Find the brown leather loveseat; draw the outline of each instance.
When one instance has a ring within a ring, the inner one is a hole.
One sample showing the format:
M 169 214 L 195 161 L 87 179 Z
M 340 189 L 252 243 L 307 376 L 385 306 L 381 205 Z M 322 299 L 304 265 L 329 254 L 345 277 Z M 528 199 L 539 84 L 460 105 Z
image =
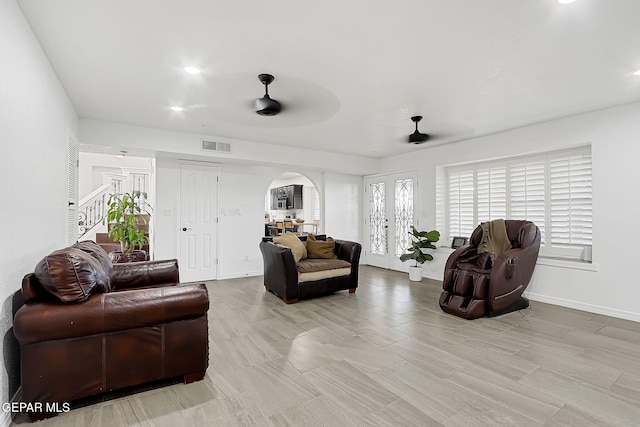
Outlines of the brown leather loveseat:
M 209 302 L 205 284 L 180 285 L 177 260 L 152 261 L 112 265 L 106 252 L 93 242 L 80 242 L 70 247 L 56 251 L 45 257 L 36 267 L 35 272 L 25 275 L 22 285 L 24 305 L 18 309 L 14 318 L 14 333 L 20 345 L 22 402 L 38 404 L 43 410 L 29 413 L 32 421 L 56 414 L 46 411 L 46 404 L 61 406 L 73 400 L 162 379 L 183 376 L 186 383 L 202 379 L 208 366 L 208 333 L 207 314 Z
M 361 245 L 353 241 L 327 239 L 323 245 L 333 241 L 333 245 L 328 251 L 333 253 L 324 258 L 312 258 L 300 259 L 297 263 L 291 248 L 275 243 L 269 238 L 264 238 L 259 247 L 263 255 L 264 267 L 264 285 L 266 290 L 275 294 L 288 304 L 295 303 L 299 300 L 328 294 L 342 290 L 347 290 L 351 293 L 355 292 L 358 285 L 358 273 Z

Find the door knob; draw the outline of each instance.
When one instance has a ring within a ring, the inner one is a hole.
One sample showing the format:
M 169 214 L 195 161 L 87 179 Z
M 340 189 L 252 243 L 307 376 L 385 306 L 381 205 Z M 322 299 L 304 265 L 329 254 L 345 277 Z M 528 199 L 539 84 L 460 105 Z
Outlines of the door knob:
M 191 230 L 191 228 L 183 227 L 182 230 L 183 231 Z

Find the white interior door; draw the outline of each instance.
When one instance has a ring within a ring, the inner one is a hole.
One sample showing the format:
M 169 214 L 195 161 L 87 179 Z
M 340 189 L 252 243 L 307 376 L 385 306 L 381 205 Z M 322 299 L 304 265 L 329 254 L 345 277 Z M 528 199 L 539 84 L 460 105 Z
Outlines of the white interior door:
M 367 214 L 365 218 L 365 259 L 367 264 L 383 268 L 406 271 L 408 267 L 398 259 L 404 253 L 409 245 L 411 240 L 409 233 L 414 222 L 416 206 L 415 197 L 417 182 L 417 172 L 408 172 L 395 174 L 365 177 L 365 193 L 367 208 Z
M 217 279 L 217 190 L 218 172 L 216 167 L 202 165 L 182 164 L 181 168 L 180 197 L 180 252 L 179 261 L 181 282 L 190 282 Z

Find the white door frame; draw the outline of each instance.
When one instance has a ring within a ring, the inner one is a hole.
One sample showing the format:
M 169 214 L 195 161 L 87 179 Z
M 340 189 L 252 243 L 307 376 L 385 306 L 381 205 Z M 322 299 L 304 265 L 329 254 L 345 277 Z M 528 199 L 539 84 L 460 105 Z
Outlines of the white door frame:
M 412 214 L 414 226 L 418 227 L 417 213 L 418 209 L 418 172 L 414 170 L 394 173 L 370 175 L 364 177 L 364 229 L 364 259 L 366 264 L 400 271 L 408 271 L 408 263 L 402 263 L 399 259 L 399 254 L 395 255 L 395 236 L 396 232 L 395 217 L 395 181 L 402 179 L 413 179 L 413 210 Z M 371 253 L 371 235 L 370 231 L 371 199 L 370 185 L 374 183 L 384 183 L 385 187 L 385 214 L 386 220 L 385 224 L 386 236 L 386 253 L 382 254 L 375 254 Z
M 78 194 L 79 188 L 79 141 L 72 131 L 68 129 L 68 144 L 67 167 L 67 193 L 68 197 L 67 226 L 67 243 L 70 245 L 77 241 L 79 233 L 79 208 L 78 204 L 79 200 Z
M 178 255 L 180 270 L 181 281 L 186 282 L 210 280 L 217 280 L 219 277 L 219 221 L 218 204 L 219 186 L 219 170 L 217 164 L 198 162 L 179 162 L 179 166 L 180 170 L 179 174 L 180 178 L 178 198 L 178 208 L 179 212 L 178 217 Z M 214 226 L 215 241 L 213 247 L 215 251 L 215 255 L 211 261 L 215 267 L 208 272 L 202 268 L 191 271 L 189 269 L 188 253 L 185 253 L 183 240 L 187 231 L 183 231 L 184 228 L 190 229 L 185 218 L 186 212 L 183 211 L 183 203 L 185 195 L 183 193 L 183 171 L 189 169 L 215 173 L 215 200 L 213 204 L 210 208 L 215 221 Z M 212 275 L 211 270 L 214 270 Z

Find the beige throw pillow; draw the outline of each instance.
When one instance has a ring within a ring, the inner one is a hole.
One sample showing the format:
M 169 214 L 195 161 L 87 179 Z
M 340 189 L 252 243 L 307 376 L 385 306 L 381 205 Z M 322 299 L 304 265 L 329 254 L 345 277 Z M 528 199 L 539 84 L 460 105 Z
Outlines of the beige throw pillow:
M 334 238 L 328 237 L 326 241 L 312 240 L 307 242 L 307 258 L 326 259 L 337 259 L 337 255 L 333 252 L 335 245 Z
M 296 263 L 303 259 L 307 258 L 307 250 L 295 233 L 288 232 L 283 235 L 274 237 L 273 242 L 276 244 L 282 245 L 290 248 L 291 249 Z

